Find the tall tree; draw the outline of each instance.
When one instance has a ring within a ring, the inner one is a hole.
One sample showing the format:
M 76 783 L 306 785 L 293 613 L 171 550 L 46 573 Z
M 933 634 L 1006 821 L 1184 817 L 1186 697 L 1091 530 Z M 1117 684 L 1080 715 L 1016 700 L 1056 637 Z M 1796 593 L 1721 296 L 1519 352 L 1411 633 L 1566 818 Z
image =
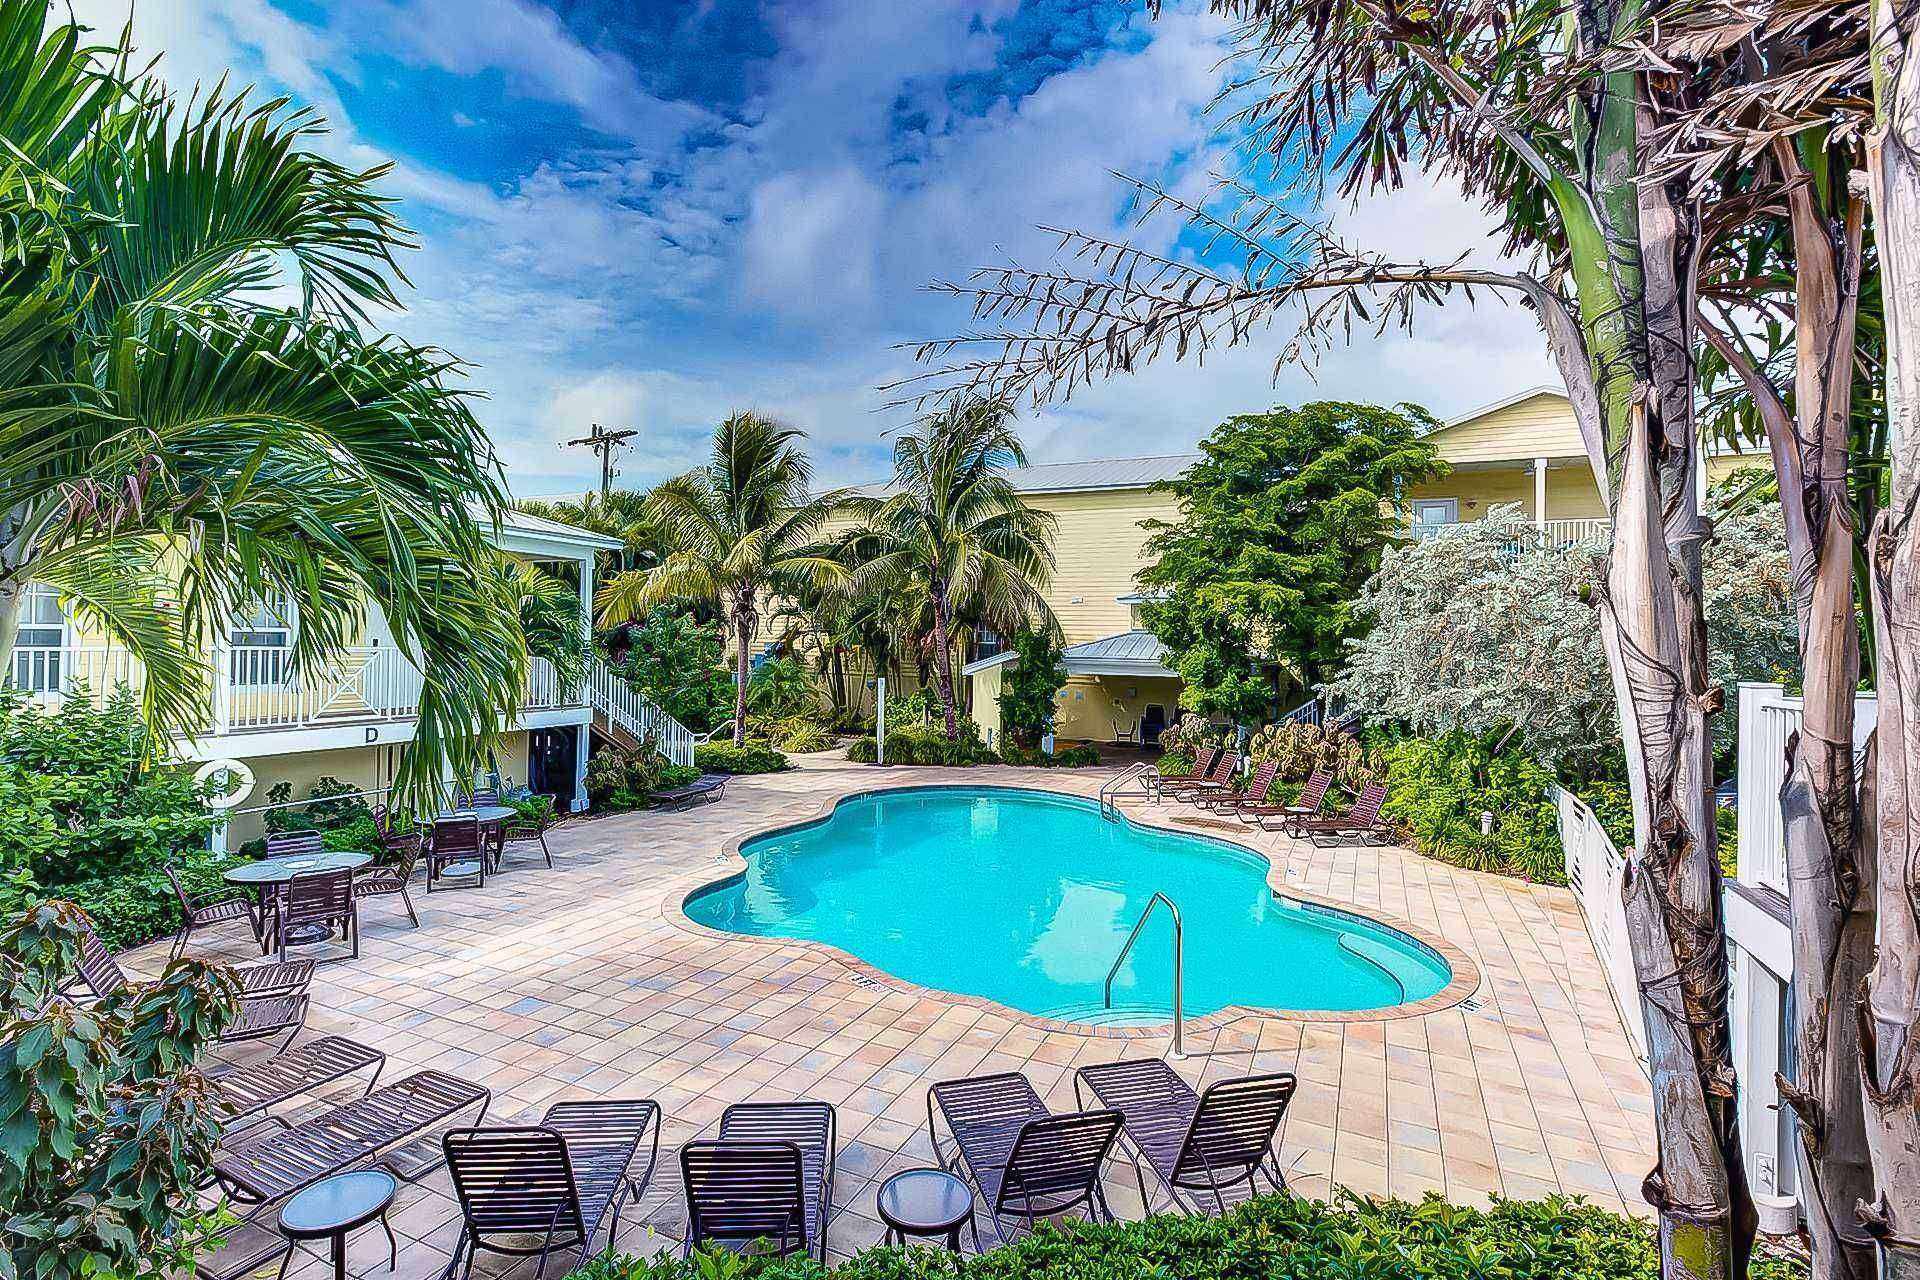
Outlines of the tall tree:
M 751 412 L 729 416 L 717 429 L 708 465 L 657 485 L 648 496 L 647 516 L 665 531 L 670 549 L 657 566 L 628 571 L 608 580 L 597 596 L 601 624 L 611 626 L 644 617 L 655 605 L 681 600 L 713 604 L 725 619 L 736 647 L 734 745 L 745 745 L 753 644 L 763 607 L 769 599 L 845 578 L 844 568 L 816 538 L 841 495 L 811 495 L 811 466 L 800 446 L 805 434 Z
M 1696 106 L 1703 79 L 1689 65 L 1648 73 L 1626 56 L 1661 0 L 1511 0 L 1489 5 L 1433 5 L 1422 0 L 1213 0 L 1212 9 L 1244 20 L 1244 121 L 1266 152 L 1309 173 L 1342 170 L 1347 190 L 1392 187 L 1415 156 L 1487 202 L 1533 270 L 1398 262 L 1354 249 L 1292 212 L 1285 198 L 1231 182 L 1211 201 L 1140 183 L 1147 216 L 1170 209 L 1186 216 L 1208 252 L 1178 259 L 1105 236 L 1059 230 L 1064 253 L 1084 269 L 993 268 L 946 289 L 971 300 L 983 330 L 923 345 L 921 356 L 937 365 L 914 384 L 920 394 L 1067 395 L 1089 379 L 1130 371 L 1162 352 L 1193 358 L 1261 336 L 1283 308 L 1297 308 L 1304 325 L 1281 360 L 1314 351 L 1359 323 L 1408 324 L 1418 308 L 1450 295 L 1497 289 L 1535 311 L 1566 387 L 1614 526 L 1607 566 L 1596 592 L 1628 759 L 1636 844 L 1624 902 L 1647 1026 L 1660 1157 L 1644 1188 L 1659 1213 L 1663 1266 L 1669 1276 L 1706 1280 L 1744 1273 L 1755 1227 L 1737 1135 L 1709 722 L 1725 701 L 1707 678 L 1699 551 L 1708 531 L 1699 513 L 1694 405 L 1699 199 L 1680 181 L 1647 177 L 1653 133 L 1677 111 Z
M 505 505 L 493 448 L 450 380 L 460 366 L 442 352 L 360 332 L 363 309 L 399 306 L 397 254 L 411 242 L 377 185 L 386 167 L 352 172 L 308 149 L 323 128 L 311 113 L 214 91 L 183 102 L 154 79 L 129 73 L 130 50 L 89 47 L 77 25 L 52 19 L 44 0 L 0 0 L 0 326 L 0 654 L 11 650 L 23 601 L 35 582 L 55 587 L 63 603 L 143 663 L 143 712 L 157 730 L 203 731 L 214 671 L 210 645 L 239 610 L 264 600 L 287 600 L 299 612 L 295 665 L 320 669 L 358 637 L 369 602 L 383 611 L 397 645 L 424 671 L 417 736 L 405 753 L 397 784 L 415 802 L 431 803 L 444 777 L 473 773 L 521 697 L 528 662 L 513 595 L 484 534 Z M 264 301 L 293 294 L 291 308 Z
M 1434 447 L 1420 438 L 1440 424 L 1421 408 L 1322 401 L 1228 418 L 1200 443 L 1204 459 L 1162 486 L 1180 505 L 1177 522 L 1149 522 L 1148 564 L 1138 578 L 1151 597 L 1141 610 L 1146 624 L 1167 646 L 1183 681 L 1182 701 L 1200 712 L 1227 714 L 1240 724 L 1267 715 L 1276 693 L 1270 669 L 1278 665 L 1309 692 L 1328 674 L 1360 627 L 1353 605 L 1362 587 L 1379 567 L 1384 549 L 1401 541 L 1406 525 L 1403 497 L 1411 487 L 1446 473 Z
M 1861 1214 L 1883 1251 L 1883 1275 L 1892 1280 L 1920 1278 L 1920 707 L 1920 495 L 1920 47 L 1920 7 L 1911 0 L 1872 0 L 1870 29 L 1874 115 L 1867 141 L 1867 181 L 1882 270 L 1890 453 L 1890 498 L 1874 527 L 1871 549 L 1879 701 L 1874 760 L 1868 777 L 1877 821 L 1863 892 L 1876 896 L 1880 946 L 1864 987 L 1860 1010 L 1863 1086 L 1876 1192 Z
M 592 491 L 578 500 L 523 500 L 516 505 L 520 511 L 621 540 L 620 550 L 600 553 L 597 576 L 610 577 L 614 574 L 656 565 L 668 551 L 663 532 L 648 515 L 646 491 L 614 490 L 605 495 Z
M 856 594 L 925 591 L 931 615 L 931 640 L 947 738 L 959 738 L 952 644 L 956 618 L 963 616 L 1008 633 L 1031 627 L 1058 628 L 1043 595 L 1053 569 L 1053 515 L 1027 506 L 1005 472 L 1026 462 L 1025 454 L 1014 428 L 1012 407 L 999 399 L 962 399 L 902 434 L 896 442 L 891 495 L 850 497 L 844 506 L 862 527 L 847 542 Z

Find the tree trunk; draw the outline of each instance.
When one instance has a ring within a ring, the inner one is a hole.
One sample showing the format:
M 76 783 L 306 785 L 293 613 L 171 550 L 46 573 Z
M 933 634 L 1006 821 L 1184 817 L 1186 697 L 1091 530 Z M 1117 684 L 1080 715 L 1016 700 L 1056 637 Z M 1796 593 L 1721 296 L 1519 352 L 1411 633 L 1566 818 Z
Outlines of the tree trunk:
M 1920 529 L 1914 521 L 1920 498 L 1920 282 L 1920 59 L 1913 57 L 1914 19 L 1911 7 L 1878 0 L 1873 7 L 1876 120 L 1867 142 L 1867 174 L 1881 259 L 1890 436 L 1890 501 L 1877 519 L 1871 544 L 1877 656 L 1878 706 L 1873 783 L 1877 820 L 1872 892 L 1878 897 L 1880 944 L 1859 1004 L 1866 1127 L 1876 1189 L 1873 1200 L 1861 1206 L 1862 1220 L 1883 1250 L 1883 1275 L 1892 1280 L 1920 1279 L 1920 912 L 1920 709 L 1913 704 L 1920 691 Z
M 950 632 L 949 609 L 944 582 L 936 578 L 932 584 L 932 597 L 940 695 L 944 714 L 945 731 L 948 741 L 956 741 L 959 735 L 951 652 L 949 637 Z
M 737 748 L 744 747 L 746 739 L 748 697 L 751 678 L 751 661 L 750 648 L 754 632 L 754 616 L 750 609 L 735 607 L 735 626 L 737 643 L 736 672 L 736 697 L 733 735 L 733 745 Z
M 7 659 L 8 666 L 12 666 L 10 658 L 17 635 L 19 622 L 26 596 L 31 584 L 23 580 L 0 580 L 0 658 Z M 0 685 L 5 683 L 6 673 L 0 669 Z

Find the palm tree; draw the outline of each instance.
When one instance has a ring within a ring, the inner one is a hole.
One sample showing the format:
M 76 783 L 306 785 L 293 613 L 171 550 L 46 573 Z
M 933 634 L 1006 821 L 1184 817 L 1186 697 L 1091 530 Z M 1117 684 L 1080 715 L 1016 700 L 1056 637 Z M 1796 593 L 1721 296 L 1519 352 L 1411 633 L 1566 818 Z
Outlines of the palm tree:
M 459 362 L 439 351 L 359 331 L 367 309 L 398 307 L 396 254 L 412 242 L 375 186 L 386 167 L 353 172 L 306 149 L 324 127 L 313 114 L 214 90 L 182 102 L 151 76 L 130 72 L 130 49 L 88 47 L 79 26 L 50 20 L 45 0 L 0 0 L 0 378 L 0 654 L 11 650 L 24 597 L 36 582 L 144 664 L 143 709 L 157 739 L 202 725 L 214 672 L 209 643 L 239 610 L 261 600 L 290 600 L 301 616 L 293 662 L 320 667 L 360 633 L 369 600 L 384 612 L 398 646 L 426 672 L 417 735 L 397 779 L 403 795 L 424 805 L 441 778 L 476 768 L 520 697 L 528 661 L 512 593 L 482 529 L 506 504 L 500 467 L 462 392 L 447 385 Z
M 925 593 L 947 738 L 958 738 L 951 638 L 957 618 L 1011 632 L 1033 624 L 1058 629 L 1043 594 L 1053 569 L 1053 515 L 1027 507 L 1005 473 L 1009 467 L 1025 465 L 1026 457 L 1012 425 L 1013 409 L 1003 400 L 972 398 L 951 403 L 896 441 L 892 496 L 850 498 L 846 506 L 864 525 L 850 542 L 856 592 L 907 598 Z
M 621 550 L 603 553 L 599 571 L 607 575 L 656 565 L 668 550 L 661 529 L 647 516 L 647 492 L 632 490 L 614 490 L 605 494 L 589 493 L 579 500 L 524 500 L 516 505 L 523 512 L 621 540 Z
M 676 599 L 715 605 L 730 627 L 736 647 L 734 745 L 744 746 L 751 674 L 751 649 L 764 602 L 844 579 L 845 570 L 816 536 L 840 499 L 838 494 L 811 495 L 811 467 L 800 447 L 805 433 L 750 412 L 730 415 L 716 431 L 711 461 L 706 466 L 655 486 L 648 498 L 648 516 L 666 532 L 671 549 L 656 567 L 617 574 L 597 595 L 600 624 L 611 627 L 642 616 L 655 605 Z

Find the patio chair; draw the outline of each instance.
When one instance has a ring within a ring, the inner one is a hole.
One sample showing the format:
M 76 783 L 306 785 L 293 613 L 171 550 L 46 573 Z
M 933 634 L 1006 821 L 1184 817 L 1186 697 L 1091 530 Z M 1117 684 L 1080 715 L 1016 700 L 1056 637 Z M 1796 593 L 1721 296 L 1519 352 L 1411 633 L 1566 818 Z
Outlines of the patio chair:
M 362 898 L 398 895 L 414 928 L 418 928 L 420 923 L 409 893 L 408 888 L 422 853 L 420 841 L 416 840 L 410 844 L 401 847 L 392 863 L 363 870 L 354 875 L 352 890 L 356 903 Z
M 1371 782 L 1365 787 L 1352 807 L 1343 814 L 1324 816 L 1307 815 L 1289 818 L 1282 829 L 1288 835 L 1307 838 L 1317 845 L 1323 837 L 1333 839 L 1356 839 L 1366 843 L 1386 843 L 1391 839 L 1392 827 L 1379 816 L 1386 796 L 1385 785 Z
M 385 1052 L 337 1036 L 325 1036 L 256 1063 L 213 1067 L 205 1073 L 225 1110 L 223 1123 L 231 1135 L 237 1122 L 266 1111 L 280 1103 L 330 1085 L 366 1067 L 373 1067 L 362 1096 L 373 1090 L 385 1065 Z
M 261 926 L 252 898 L 242 889 L 226 888 L 195 896 L 189 893 L 182 882 L 174 865 L 169 861 L 163 865 L 163 871 L 181 907 L 183 920 L 169 952 L 169 959 L 181 958 L 193 929 L 244 919 L 258 944 Z
M 304 1024 L 309 1002 L 308 989 L 314 969 L 313 961 L 300 961 L 237 966 L 230 971 L 242 988 L 235 1019 L 218 1036 L 222 1043 L 237 1043 L 287 1034 L 282 1050 L 293 1041 Z M 80 935 L 80 952 L 74 977 L 66 986 L 83 985 L 95 999 L 105 999 L 133 984 L 89 922 Z
M 547 802 L 544 812 L 529 815 L 518 811 L 502 823 L 495 855 L 496 869 L 504 859 L 507 847 L 516 844 L 538 844 L 548 867 L 553 867 L 552 855 L 545 839 L 546 832 L 558 821 L 558 799 L 550 794 L 536 797 Z
M 740 1250 L 760 1239 L 774 1243 L 780 1257 L 803 1250 L 825 1261 L 836 1164 L 836 1117 L 831 1105 L 821 1102 L 734 1103 L 723 1112 L 717 1140 L 695 1140 L 682 1147 L 681 1164 L 689 1219 L 683 1253 L 709 1243 Z
M 449 873 L 456 878 L 476 877 L 481 888 L 485 885 L 487 862 L 482 833 L 477 819 L 470 817 L 436 818 L 433 824 L 426 855 L 427 861 L 427 892 L 432 893 L 436 882 Z
M 1139 735 L 1140 727 L 1140 720 L 1136 717 L 1129 723 L 1123 726 L 1119 721 L 1111 721 L 1114 743 L 1124 745 L 1138 745 L 1141 740 Z
M 1021 1224 L 1030 1231 L 1039 1218 L 1053 1216 L 1083 1205 L 1095 1221 L 1114 1221 L 1100 1185 L 1100 1170 L 1122 1127 L 1122 1114 L 1112 1110 L 1084 1111 L 1061 1115 L 1050 1113 L 1024 1074 L 1006 1073 L 933 1084 L 928 1093 L 928 1130 L 937 1163 L 970 1181 L 986 1206 L 1002 1244 L 1010 1240 Z M 943 1156 L 935 1122 L 936 1110 L 946 1122 L 954 1152 Z M 1009 1216 L 1020 1220 L 1010 1227 Z
M 730 774 L 703 774 L 690 783 L 649 793 L 647 799 L 654 805 L 668 808 L 682 805 L 690 805 L 697 800 L 711 802 L 723 798 Z
M 1197 798 L 1197 803 L 1219 813 L 1233 813 L 1247 806 L 1258 806 L 1264 803 L 1278 772 L 1278 761 L 1270 759 L 1256 765 L 1244 791 L 1237 792 L 1229 790 L 1205 794 Z
M 338 926 L 344 939 L 351 942 L 351 958 L 358 958 L 360 941 L 353 871 L 347 867 L 300 872 L 291 878 L 276 899 L 274 933 L 280 958 L 284 963 L 290 945 L 306 945 L 290 943 L 290 930 L 318 928 L 325 931 L 325 940 L 330 940 L 333 930 Z
M 1158 804 L 1169 790 L 1188 782 L 1196 781 L 1209 775 L 1220 754 L 1218 748 L 1200 748 L 1185 772 L 1166 774 L 1160 773 L 1157 767 L 1154 772 L 1143 775 L 1142 780 L 1148 794 Z
M 1241 758 L 1237 752 L 1221 751 L 1212 769 L 1207 775 L 1180 783 L 1173 790 L 1173 798 L 1177 801 L 1190 803 L 1203 796 L 1230 790 L 1233 778 L 1238 769 Z
M 268 857 L 300 856 L 324 852 L 323 836 L 317 831 L 305 830 L 269 834 L 265 841 Z
M 499 792 L 496 787 L 487 786 L 474 788 L 467 792 L 464 798 L 464 807 L 475 808 L 500 805 Z
M 1283 820 L 1299 817 L 1308 817 L 1318 812 L 1332 780 L 1331 770 L 1316 768 L 1312 772 L 1293 804 L 1263 804 L 1242 806 L 1237 812 L 1243 821 L 1264 827 L 1268 818 L 1277 817 Z
M 425 843 L 424 832 L 417 823 L 404 830 L 397 829 L 394 814 L 384 806 L 373 809 L 373 815 L 383 851 L 396 857 L 406 851 L 411 850 L 417 853 Z
M 1196 1198 L 1203 1193 L 1210 1197 L 1214 1212 L 1226 1212 L 1225 1194 L 1242 1185 L 1251 1194 L 1255 1175 L 1263 1175 L 1277 1193 L 1288 1190 L 1273 1147 L 1298 1084 L 1292 1073 L 1276 1073 L 1217 1081 L 1198 1094 L 1164 1059 L 1144 1059 L 1088 1065 L 1075 1071 L 1076 1099 L 1086 1106 L 1082 1089 L 1123 1116 L 1123 1137 L 1139 1179 L 1143 1208 L 1151 1208 L 1144 1170 L 1151 1168 L 1177 1208 L 1188 1213 L 1204 1212 Z
M 463 1224 L 445 1273 L 468 1275 L 479 1251 L 539 1259 L 536 1275 L 542 1275 L 553 1250 L 577 1249 L 583 1263 L 604 1220 L 609 1244 L 617 1234 L 622 1206 L 641 1200 L 657 1164 L 660 1108 L 648 1100 L 562 1101 L 549 1107 L 536 1127 L 450 1129 L 441 1138 Z M 653 1145 L 644 1170 L 636 1179 L 628 1170 L 649 1134 Z

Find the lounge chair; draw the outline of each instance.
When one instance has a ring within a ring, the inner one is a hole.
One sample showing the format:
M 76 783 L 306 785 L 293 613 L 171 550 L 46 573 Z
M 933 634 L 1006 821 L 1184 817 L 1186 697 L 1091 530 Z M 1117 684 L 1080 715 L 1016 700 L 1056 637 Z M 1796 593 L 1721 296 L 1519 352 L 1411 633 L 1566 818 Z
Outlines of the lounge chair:
M 395 851 L 395 860 L 390 864 L 367 869 L 355 874 L 353 881 L 353 894 L 356 904 L 363 898 L 398 895 L 414 928 L 419 927 L 419 921 L 408 888 L 422 853 L 421 842 L 417 839 L 409 844 L 402 844 Z
M 563 1101 L 550 1105 L 537 1127 L 452 1129 L 443 1135 L 442 1144 L 462 1218 L 462 1229 L 444 1274 L 470 1274 L 476 1254 L 482 1251 L 518 1257 L 538 1256 L 540 1276 L 554 1250 L 577 1249 L 584 1263 L 604 1220 L 609 1244 L 618 1232 L 622 1206 L 640 1201 L 653 1174 L 658 1155 L 660 1108 L 647 1100 Z M 631 1164 L 650 1134 L 653 1145 L 644 1170 L 637 1178 L 630 1173 Z
M 549 868 L 553 867 L 553 859 L 545 838 L 546 833 L 558 820 L 559 811 L 557 797 L 550 795 L 542 795 L 534 798 L 547 801 L 544 811 L 529 815 L 517 811 L 502 823 L 498 843 L 495 850 L 495 868 L 499 867 L 504 858 L 506 848 L 511 845 L 537 843 Z
M 1318 844 L 1322 837 L 1333 839 L 1357 839 L 1364 842 L 1385 844 L 1391 839 L 1392 829 L 1381 817 L 1380 812 L 1387 792 L 1383 784 L 1370 783 L 1363 790 L 1353 806 L 1343 814 L 1327 816 L 1306 816 L 1289 819 L 1283 829 L 1288 835 L 1307 838 Z
M 1269 758 L 1256 765 L 1244 791 L 1235 792 L 1230 790 L 1204 794 L 1196 799 L 1196 803 L 1220 813 L 1231 813 L 1249 805 L 1263 805 L 1278 772 L 1278 762 Z
M 1050 1112 L 1023 1074 L 1005 1073 L 934 1084 L 928 1094 L 928 1129 L 937 1164 L 969 1180 L 986 1206 L 1002 1243 L 1009 1241 L 1022 1223 L 1029 1231 L 1039 1219 L 1082 1206 L 1094 1220 L 1114 1221 L 1100 1185 L 1100 1170 L 1120 1131 L 1124 1120 L 1118 1111 L 1104 1110 L 1057 1115 Z M 936 1110 L 949 1129 L 953 1155 L 943 1155 L 935 1121 Z
M 442 817 L 434 821 L 426 854 L 427 862 L 426 891 L 431 894 L 437 881 L 448 874 L 461 878 L 476 876 L 480 887 L 485 887 L 487 856 L 478 820 L 472 817 Z
M 1197 780 L 1209 774 L 1218 756 L 1218 749 L 1201 747 L 1185 772 L 1162 774 L 1157 766 L 1153 772 L 1142 775 L 1141 781 L 1149 797 L 1157 803 L 1161 802 L 1168 789 L 1184 783 Z
M 1205 776 L 1181 783 L 1171 790 L 1175 801 L 1192 802 L 1200 797 L 1230 790 L 1241 759 L 1238 753 L 1224 750 L 1217 758 L 1212 770 Z
M 1118 1111 L 1124 1117 L 1124 1138 L 1139 1177 L 1143 1208 L 1151 1206 L 1144 1170 L 1151 1168 L 1177 1208 L 1188 1213 L 1203 1212 L 1196 1197 L 1207 1194 L 1216 1213 L 1226 1211 L 1225 1194 L 1242 1185 L 1251 1193 L 1255 1174 L 1263 1175 L 1276 1192 L 1287 1190 L 1273 1147 L 1298 1084 L 1293 1073 L 1278 1073 L 1217 1081 L 1198 1094 L 1162 1059 L 1145 1059 L 1088 1065 L 1075 1072 L 1076 1097 L 1085 1106 L 1083 1087 L 1100 1104 Z
M 253 1064 L 217 1067 L 205 1072 L 226 1110 L 224 1123 L 231 1128 L 238 1121 L 335 1082 L 369 1066 L 374 1068 L 363 1093 L 371 1093 L 385 1065 L 386 1053 L 338 1036 L 325 1036 Z
M 1264 827 L 1267 819 L 1277 817 L 1283 820 L 1310 816 L 1318 812 L 1333 778 L 1330 770 L 1316 768 L 1312 772 L 1293 804 L 1263 804 L 1242 806 L 1237 812 L 1243 820 Z
M 648 800 L 657 805 L 668 807 L 700 801 L 713 801 L 723 798 L 730 775 L 710 773 L 682 786 L 649 793 Z
M 283 1049 L 299 1034 L 310 1003 L 307 991 L 314 969 L 313 961 L 303 960 L 283 963 L 275 962 L 233 967 L 230 971 L 240 985 L 241 995 L 236 1016 L 219 1037 L 222 1043 L 238 1043 L 287 1033 Z M 89 922 L 80 935 L 81 948 L 75 978 L 97 999 L 103 999 L 132 985 L 130 980 Z
M 695 1140 L 682 1147 L 681 1162 L 688 1212 L 684 1254 L 707 1242 L 741 1250 L 759 1239 L 773 1242 L 780 1256 L 803 1250 L 825 1262 L 836 1162 L 836 1120 L 832 1106 L 823 1102 L 735 1103 L 723 1112 L 717 1140 Z
M 183 921 L 170 950 L 170 959 L 177 959 L 183 955 L 193 929 L 244 919 L 258 944 L 262 922 L 255 911 L 253 899 L 243 889 L 227 888 L 196 896 L 189 894 L 171 861 L 163 864 L 163 872 L 175 894 L 182 911 Z
M 292 932 L 303 929 L 323 929 L 325 934 L 314 941 L 330 941 L 334 928 L 339 927 L 343 940 L 351 940 L 351 958 L 359 957 L 359 930 L 353 870 L 341 867 L 296 873 L 276 897 L 273 933 L 281 962 L 286 962 L 289 945 L 308 945 L 291 941 Z

